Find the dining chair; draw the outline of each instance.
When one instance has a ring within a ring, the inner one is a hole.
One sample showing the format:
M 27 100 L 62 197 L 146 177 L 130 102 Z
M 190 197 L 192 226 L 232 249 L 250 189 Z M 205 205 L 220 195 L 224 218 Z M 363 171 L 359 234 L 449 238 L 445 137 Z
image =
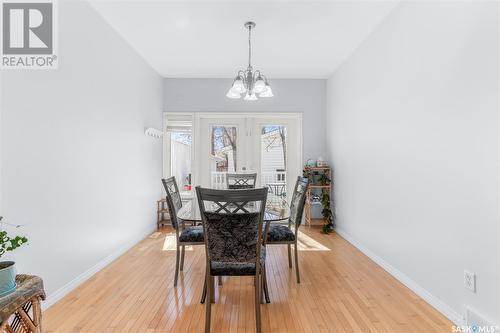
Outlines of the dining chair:
M 260 307 L 262 292 L 267 293 L 265 262 L 266 251 L 263 236 L 268 231 L 269 223 L 263 228 L 263 222 L 268 188 L 241 190 L 218 190 L 196 187 L 196 191 L 201 214 L 205 237 L 206 271 L 203 301 L 206 305 L 205 333 L 210 333 L 211 303 L 215 301 L 214 290 L 214 276 L 254 276 L 255 296 L 256 330 L 261 332 Z
M 266 184 L 269 189 L 269 192 L 277 196 L 278 197 L 285 198 L 286 196 L 286 183 L 270 183 Z
M 294 245 L 295 263 L 297 283 L 300 283 L 300 277 L 298 261 L 298 230 L 301 224 L 307 190 L 309 185 L 308 179 L 300 176 L 297 178 L 290 205 L 290 216 L 288 220 L 288 225 L 284 225 L 274 224 L 270 226 L 267 236 L 267 245 L 280 244 L 286 244 L 288 247 L 288 255 L 289 267 L 292 268 L 291 245 Z
M 230 189 L 251 189 L 255 188 L 256 183 L 257 173 L 247 174 L 227 173 L 226 176 L 227 188 Z
M 177 286 L 178 277 L 179 271 L 183 270 L 184 263 L 185 249 L 186 246 L 199 245 L 204 245 L 204 235 L 202 226 L 185 226 L 184 220 L 179 222 L 177 216 L 178 212 L 182 207 L 182 202 L 179 190 L 174 176 L 166 179 L 161 179 L 166 192 L 166 199 L 170 214 L 170 218 L 172 226 L 175 230 L 176 234 L 176 261 L 174 281 L 174 286 Z

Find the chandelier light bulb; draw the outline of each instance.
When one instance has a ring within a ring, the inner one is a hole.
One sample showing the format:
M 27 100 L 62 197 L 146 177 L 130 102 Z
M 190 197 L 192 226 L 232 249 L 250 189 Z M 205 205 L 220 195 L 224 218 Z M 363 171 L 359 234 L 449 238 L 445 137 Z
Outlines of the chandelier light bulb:
M 242 96 L 240 94 L 235 91 L 231 88 L 231 90 L 230 88 L 226 95 L 229 98 L 234 99 L 238 99 Z
M 263 97 L 267 98 L 269 97 L 273 97 L 274 95 L 270 86 L 268 85 L 266 85 L 266 89 L 261 93 L 260 92 L 259 97 Z
M 247 91 L 247 94 L 245 95 L 244 100 L 249 101 L 254 101 L 258 99 L 256 95 L 252 92 L 250 95 Z
M 246 90 L 245 85 L 241 77 L 237 77 L 234 81 L 231 89 L 232 89 L 233 92 L 238 93 L 242 93 L 246 92 Z
M 266 89 L 266 85 L 264 80 L 259 74 L 259 76 L 256 81 L 254 85 L 254 89 L 253 90 L 254 92 L 259 94 L 265 91 Z

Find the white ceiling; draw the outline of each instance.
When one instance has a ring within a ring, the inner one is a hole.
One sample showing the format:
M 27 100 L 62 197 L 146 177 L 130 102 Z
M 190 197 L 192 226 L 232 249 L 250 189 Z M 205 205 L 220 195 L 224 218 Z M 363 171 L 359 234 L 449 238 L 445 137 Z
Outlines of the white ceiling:
M 238 69 L 247 67 L 247 32 L 242 25 L 246 20 L 254 20 L 257 25 L 253 33 L 253 64 L 255 69 L 259 69 L 270 78 L 327 78 L 377 26 L 397 4 L 397 1 L 322 1 L 318 2 L 252 1 L 142 1 L 113 1 L 91 0 L 92 5 L 159 74 L 165 77 L 203 78 L 208 77 L 234 77 Z

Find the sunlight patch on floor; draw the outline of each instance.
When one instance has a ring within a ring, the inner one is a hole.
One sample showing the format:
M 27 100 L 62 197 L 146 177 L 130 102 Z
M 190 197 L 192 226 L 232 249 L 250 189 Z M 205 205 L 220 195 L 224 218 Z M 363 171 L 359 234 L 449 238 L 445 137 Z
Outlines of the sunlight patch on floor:
M 301 251 L 330 251 L 330 249 L 315 240 L 307 235 L 299 231 L 298 246 L 298 250 Z
M 298 246 L 299 251 L 330 251 L 330 249 L 312 238 L 306 234 L 299 231 L 299 235 Z M 162 251 L 176 251 L 176 236 L 174 232 L 165 234 L 165 238 L 163 246 Z M 187 251 L 193 251 L 193 246 L 186 246 L 185 249 Z
M 153 232 L 149 237 L 149 238 L 154 239 L 159 238 L 157 237 L 161 237 L 162 233 L 160 232 Z
M 167 233 L 165 236 L 165 240 L 163 246 L 162 251 L 176 251 L 176 237 L 175 233 L 171 232 L 173 233 Z M 193 246 L 185 246 L 185 251 L 193 251 Z

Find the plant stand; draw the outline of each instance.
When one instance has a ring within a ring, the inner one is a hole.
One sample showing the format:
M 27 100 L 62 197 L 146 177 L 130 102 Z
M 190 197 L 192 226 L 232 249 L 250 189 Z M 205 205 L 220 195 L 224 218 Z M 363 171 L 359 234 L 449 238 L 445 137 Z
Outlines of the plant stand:
M 330 208 L 329 206 L 327 212 L 323 206 L 323 212 L 324 219 L 313 219 L 311 211 L 313 206 L 317 205 L 321 207 L 324 196 L 328 196 L 328 204 L 330 201 L 332 186 L 332 176 L 331 167 L 327 166 L 319 167 L 312 167 L 306 166 L 304 169 L 304 177 L 309 178 L 309 185 L 306 196 L 304 216 L 305 220 L 305 224 L 309 226 L 314 225 L 323 225 L 323 232 L 329 232 L 332 216 Z
M 43 287 L 43 282 L 41 278 L 34 276 L 21 274 L 16 276 L 16 281 L 17 287 L 15 292 L 0 298 L 0 333 L 42 333 L 42 323 L 41 300 L 45 300 L 45 293 Z

